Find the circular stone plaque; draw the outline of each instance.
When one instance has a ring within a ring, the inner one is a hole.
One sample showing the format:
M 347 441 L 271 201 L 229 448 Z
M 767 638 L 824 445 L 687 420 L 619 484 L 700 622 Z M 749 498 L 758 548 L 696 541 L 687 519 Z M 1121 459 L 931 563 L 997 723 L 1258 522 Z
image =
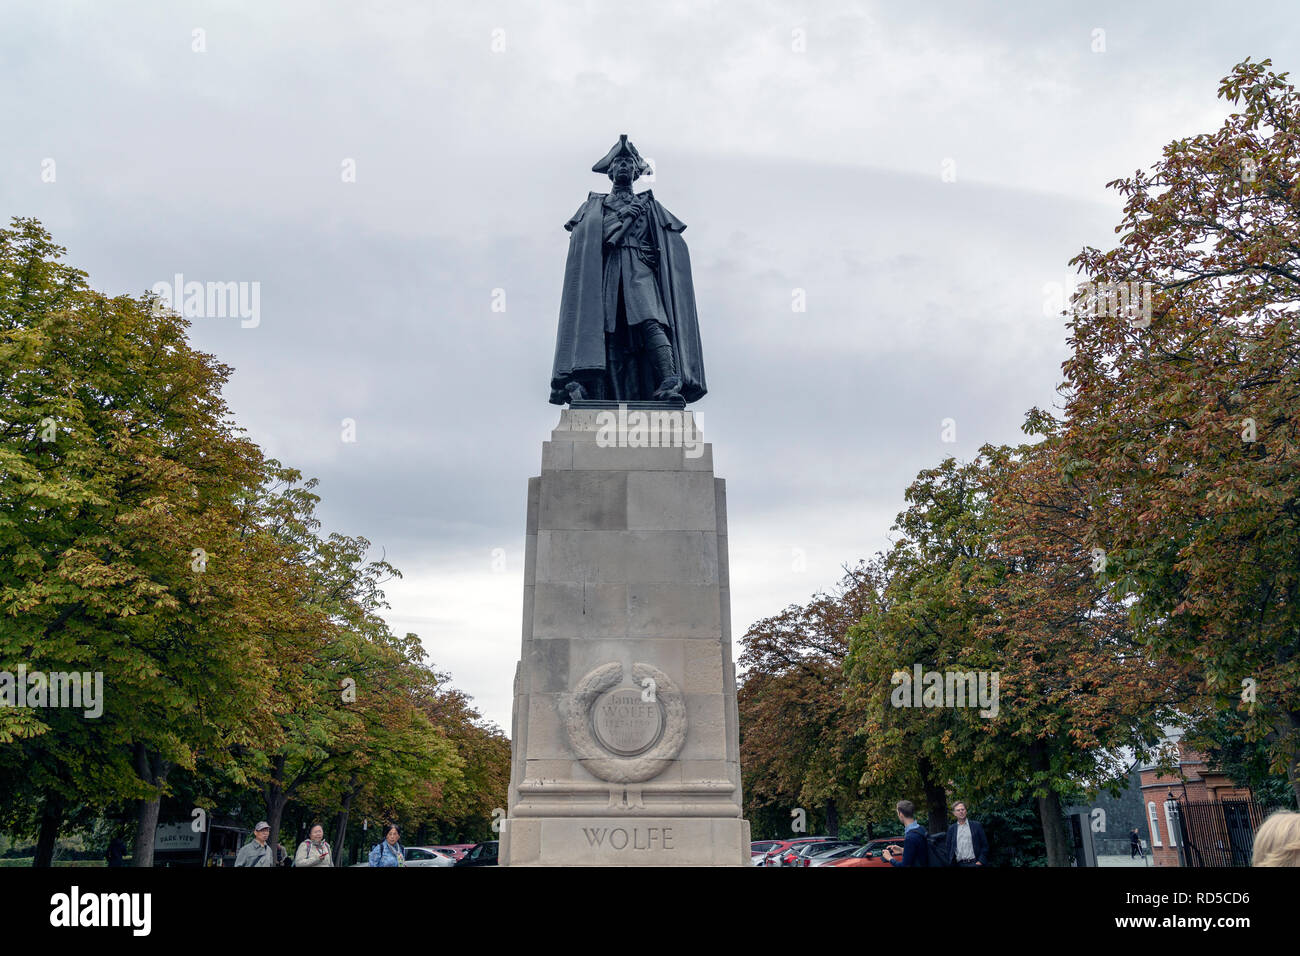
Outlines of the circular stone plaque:
M 593 730 L 599 743 L 611 753 L 621 756 L 635 756 L 648 750 L 657 742 L 663 731 L 664 723 L 662 708 L 657 701 L 644 701 L 639 688 L 621 687 L 610 690 L 596 699 L 591 710 Z

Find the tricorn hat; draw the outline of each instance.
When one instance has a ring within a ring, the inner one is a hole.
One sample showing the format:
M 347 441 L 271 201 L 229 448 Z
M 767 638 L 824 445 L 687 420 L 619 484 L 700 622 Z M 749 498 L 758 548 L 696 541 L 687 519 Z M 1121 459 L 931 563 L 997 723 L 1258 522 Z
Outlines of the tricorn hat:
M 650 171 L 650 166 L 640 155 L 633 144 L 628 141 L 627 134 L 621 134 L 618 142 L 611 148 L 607 154 L 592 167 L 592 171 L 597 173 L 608 174 L 613 161 L 621 155 L 630 156 L 633 161 L 635 169 L 633 179 L 637 178 L 643 174 Z

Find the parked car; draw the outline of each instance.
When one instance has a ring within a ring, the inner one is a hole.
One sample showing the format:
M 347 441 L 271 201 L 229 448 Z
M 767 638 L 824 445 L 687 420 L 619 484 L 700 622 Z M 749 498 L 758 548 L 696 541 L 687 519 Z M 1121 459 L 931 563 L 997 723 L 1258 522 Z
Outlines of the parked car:
M 862 846 L 843 857 L 828 861 L 825 865 L 829 867 L 887 867 L 892 865 L 882 857 L 882 850 L 891 845 L 902 845 L 903 838 L 899 836 L 890 838 L 878 838 L 870 840 Z
M 476 844 L 459 860 L 455 862 L 454 866 L 461 867 L 494 866 L 498 865 L 498 859 L 499 841 L 489 841 Z
M 766 852 L 762 865 L 769 867 L 781 866 L 781 856 L 793 847 L 809 841 L 820 841 L 828 838 L 822 837 L 805 837 L 778 841 Z
M 800 848 L 811 843 L 823 843 L 830 839 L 829 836 L 803 836 L 796 840 L 787 840 L 776 847 L 767 855 L 767 866 L 794 866 L 794 860 Z
M 810 842 L 795 848 L 793 857 L 787 865 L 798 867 L 806 867 L 810 866 L 812 858 L 826 852 L 857 845 L 852 841 L 844 840 L 828 840 L 820 842 Z
M 434 866 L 439 867 L 454 866 L 456 862 L 455 858 L 450 854 L 442 851 L 435 847 L 407 847 L 405 855 L 405 866 Z
M 466 854 L 476 844 L 470 843 L 438 845 L 430 847 L 437 851 L 453 857 L 457 861 L 463 858 Z
M 834 860 L 848 855 L 859 849 L 862 844 L 855 842 L 847 842 L 840 846 L 830 845 L 830 848 L 823 847 L 819 848 L 815 846 L 809 854 L 803 857 L 803 865 L 813 867 L 823 866 Z
M 784 867 L 793 867 L 799 865 L 798 860 L 801 852 L 807 848 L 815 846 L 819 846 L 825 841 L 821 840 L 807 841 L 793 845 L 780 854 L 778 858 L 778 865 Z
M 763 865 L 763 861 L 769 851 L 776 846 L 779 841 L 769 840 L 764 841 L 757 841 L 751 842 L 751 859 L 750 861 L 752 865 Z

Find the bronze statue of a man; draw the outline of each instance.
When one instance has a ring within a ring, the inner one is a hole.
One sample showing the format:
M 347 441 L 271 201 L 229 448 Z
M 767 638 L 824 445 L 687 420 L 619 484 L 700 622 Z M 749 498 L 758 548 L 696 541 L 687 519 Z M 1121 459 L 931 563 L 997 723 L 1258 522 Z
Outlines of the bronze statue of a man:
M 688 251 L 680 233 L 687 227 L 656 200 L 650 190 L 634 195 L 631 184 L 650 168 L 625 135 L 591 170 L 608 174 L 614 186 L 610 194 L 592 193 L 565 226 L 571 234 L 562 293 L 550 401 L 555 404 L 576 400 L 692 402 L 707 393 Z

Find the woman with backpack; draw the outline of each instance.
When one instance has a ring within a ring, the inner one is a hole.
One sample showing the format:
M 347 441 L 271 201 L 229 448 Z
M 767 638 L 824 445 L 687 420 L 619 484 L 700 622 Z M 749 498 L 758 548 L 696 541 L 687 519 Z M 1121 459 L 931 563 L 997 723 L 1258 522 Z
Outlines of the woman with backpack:
M 404 865 L 404 849 L 399 841 L 399 832 L 396 825 L 390 824 L 385 827 L 382 841 L 370 851 L 369 862 L 371 867 L 391 867 Z
M 298 848 L 293 860 L 293 867 L 332 867 L 331 851 L 328 843 L 324 840 L 323 825 L 316 823 L 311 826 L 308 839 L 303 841 Z

